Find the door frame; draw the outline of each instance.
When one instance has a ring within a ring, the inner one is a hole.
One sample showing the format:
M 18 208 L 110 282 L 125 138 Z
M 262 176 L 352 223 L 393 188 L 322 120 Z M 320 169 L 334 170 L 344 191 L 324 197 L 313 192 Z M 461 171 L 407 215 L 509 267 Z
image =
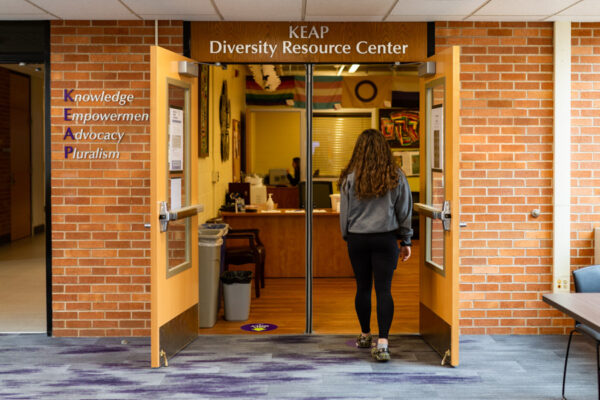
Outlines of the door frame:
M 306 197 L 312 196 L 312 190 L 308 189 L 312 186 L 312 120 L 313 116 L 312 101 L 307 101 L 305 109 L 281 109 L 267 110 L 270 112 L 297 112 L 304 113 L 304 117 L 301 121 L 302 128 L 305 129 L 304 135 L 300 150 L 304 160 L 302 169 L 302 173 L 305 174 L 305 179 L 307 188 L 305 196 L 305 204 L 311 208 L 306 207 L 305 220 L 305 277 L 305 334 L 313 334 L 313 282 L 314 278 L 313 269 L 313 245 L 312 240 L 313 218 L 312 202 L 307 202 Z M 312 98 L 313 70 L 316 65 L 333 63 L 316 63 L 305 63 L 306 85 L 305 89 L 307 96 Z M 246 122 L 249 123 L 249 112 L 268 111 L 264 108 L 251 106 L 245 110 Z M 377 123 L 377 115 L 372 109 L 365 109 L 372 113 L 372 117 Z M 216 65 L 211 63 L 205 63 L 200 60 L 193 60 L 203 64 Z M 231 65 L 248 65 L 245 63 L 231 63 Z M 421 160 L 424 160 L 424 154 L 421 154 L 421 148 L 419 151 Z M 390 64 L 388 63 L 369 63 L 372 64 Z M 342 64 L 351 65 L 350 61 Z M 428 51 L 429 57 L 434 54 Z M 423 112 L 422 111 L 420 105 L 419 112 Z M 422 228 L 420 232 L 425 232 Z M 459 215 L 457 211 L 455 215 Z
M 10 27 L 13 26 L 18 34 L 11 34 L 10 39 L 14 47 L 30 49 L 29 51 L 21 53 L 12 51 L 5 51 L 0 43 L 0 64 L 17 64 L 21 62 L 40 64 L 44 65 L 44 160 L 45 212 L 45 247 L 46 269 L 45 273 L 46 279 L 46 336 L 52 336 L 53 327 L 52 310 L 52 230 L 51 195 L 51 93 L 50 32 L 50 21 L 2 21 L 3 25 Z M 22 35 L 23 30 L 28 30 L 32 35 Z M 21 41 L 23 46 L 19 46 L 14 41 Z

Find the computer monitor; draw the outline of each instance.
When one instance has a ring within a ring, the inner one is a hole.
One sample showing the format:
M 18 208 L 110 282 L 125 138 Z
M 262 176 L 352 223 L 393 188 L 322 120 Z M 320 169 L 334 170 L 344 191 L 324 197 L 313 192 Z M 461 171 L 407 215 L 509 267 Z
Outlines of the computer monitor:
M 284 186 L 288 184 L 289 183 L 287 177 L 287 170 L 285 169 L 270 169 L 269 172 L 269 185 L 278 186 Z
M 330 196 L 333 192 L 332 188 L 333 188 L 331 181 L 313 181 L 313 208 L 331 208 L 331 200 Z M 306 182 L 300 182 L 299 185 L 300 204 L 300 208 L 305 208 L 304 202 Z

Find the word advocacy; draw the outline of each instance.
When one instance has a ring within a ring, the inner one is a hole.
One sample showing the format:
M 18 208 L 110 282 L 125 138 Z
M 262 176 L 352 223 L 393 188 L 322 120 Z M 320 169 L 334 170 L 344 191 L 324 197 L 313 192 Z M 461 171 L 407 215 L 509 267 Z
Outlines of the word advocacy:
M 65 121 L 86 124 L 89 122 L 109 122 L 149 121 L 149 113 L 120 113 L 116 112 L 110 113 L 89 112 L 85 113 L 74 112 L 73 108 L 65 107 L 63 116 Z M 98 94 L 84 94 L 74 93 L 74 89 L 70 90 L 64 89 L 64 101 L 76 103 L 114 103 L 123 106 L 132 103 L 135 98 L 133 94 L 122 94 L 120 90 L 115 93 L 107 93 L 104 91 Z M 118 145 L 123 139 L 126 133 L 117 131 L 96 132 L 91 128 L 83 128 L 74 131 L 71 127 L 67 127 L 64 135 L 63 140 L 69 139 L 73 141 L 94 141 L 113 142 Z M 92 160 L 105 159 L 117 159 L 121 157 L 119 151 L 108 151 L 100 147 L 94 150 L 88 151 L 80 151 L 77 147 L 70 145 L 64 145 L 64 159 L 88 159 Z

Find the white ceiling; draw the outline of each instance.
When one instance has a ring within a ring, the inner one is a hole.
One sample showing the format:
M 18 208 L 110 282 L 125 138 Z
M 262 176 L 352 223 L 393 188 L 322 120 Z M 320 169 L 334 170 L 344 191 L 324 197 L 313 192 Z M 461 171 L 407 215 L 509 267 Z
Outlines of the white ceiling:
M 600 21 L 600 0 L 0 0 L 0 20 L 92 19 L 123 19 L 223 21 L 424 21 L 449 20 L 544 21 L 566 20 L 575 21 Z

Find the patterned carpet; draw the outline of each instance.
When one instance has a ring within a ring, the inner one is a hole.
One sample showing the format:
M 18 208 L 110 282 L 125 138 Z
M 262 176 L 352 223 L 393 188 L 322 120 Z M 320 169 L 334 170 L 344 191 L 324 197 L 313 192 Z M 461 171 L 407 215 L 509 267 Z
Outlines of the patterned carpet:
M 461 365 L 456 368 L 440 366 L 440 358 L 417 336 L 399 336 L 390 338 L 392 361 L 384 364 L 372 362 L 368 350 L 355 348 L 351 336 L 279 336 L 258 334 L 254 336 L 202 336 L 176 357 L 170 360 L 168 368 L 149 369 L 149 338 L 83 338 L 49 338 L 43 335 L 0 335 L 0 399 L 283 399 L 529 399 L 560 399 L 563 360 L 567 336 L 462 336 L 461 341 Z M 566 393 L 569 400 L 597 398 L 595 346 L 585 338 L 575 337 L 570 359 Z

